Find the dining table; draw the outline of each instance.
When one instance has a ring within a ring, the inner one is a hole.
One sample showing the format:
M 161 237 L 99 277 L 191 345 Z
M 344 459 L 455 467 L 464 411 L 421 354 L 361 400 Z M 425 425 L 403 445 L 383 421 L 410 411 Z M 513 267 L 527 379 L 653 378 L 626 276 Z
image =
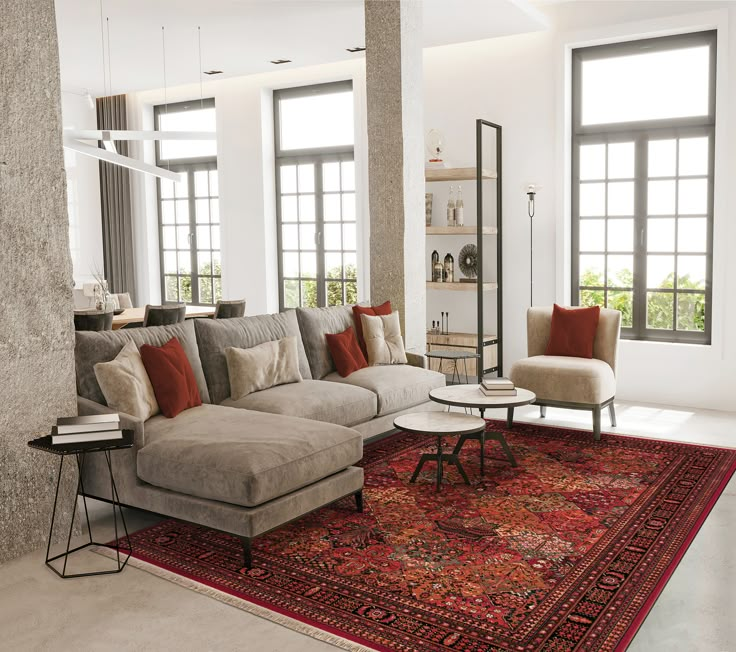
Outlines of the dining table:
M 134 307 L 126 309 L 113 317 L 112 329 L 115 330 L 130 324 L 142 324 L 144 319 L 145 311 L 145 306 L 141 307 Z M 215 306 L 199 305 L 191 305 L 187 304 L 185 319 L 198 318 L 210 318 L 214 316 L 215 310 Z

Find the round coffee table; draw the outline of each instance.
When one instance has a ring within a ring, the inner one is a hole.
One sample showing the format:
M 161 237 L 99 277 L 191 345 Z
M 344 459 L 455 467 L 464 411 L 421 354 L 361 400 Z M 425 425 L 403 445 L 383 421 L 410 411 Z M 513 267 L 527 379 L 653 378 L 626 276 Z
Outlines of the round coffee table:
M 480 433 L 485 430 L 486 424 L 483 419 L 475 416 L 448 412 L 423 412 L 401 415 L 394 420 L 394 427 L 407 432 L 437 436 L 437 453 L 423 453 L 410 481 L 413 484 L 426 461 L 436 461 L 437 465 L 436 484 L 436 491 L 440 491 L 443 474 L 443 462 L 454 465 L 464 480 L 466 484 L 470 484 L 467 474 L 460 463 L 457 455 L 458 447 L 451 453 L 443 453 L 443 437 L 454 435 L 466 436 Z
M 487 396 L 480 391 L 479 385 L 455 385 L 438 388 L 430 391 L 429 398 L 435 402 L 449 406 L 478 409 L 482 419 L 486 409 L 499 408 L 507 408 L 507 427 L 512 428 L 514 408 L 533 403 L 536 399 L 536 395 L 532 392 L 522 388 L 517 388 L 517 396 Z M 470 439 L 476 439 L 480 441 L 481 451 L 480 470 L 482 476 L 484 472 L 484 454 L 485 442 L 488 438 L 499 442 L 507 458 L 513 467 L 518 466 L 502 432 L 496 431 L 488 431 L 484 430 L 479 432 L 463 434 L 458 441 L 453 453 L 457 455 L 466 441 Z

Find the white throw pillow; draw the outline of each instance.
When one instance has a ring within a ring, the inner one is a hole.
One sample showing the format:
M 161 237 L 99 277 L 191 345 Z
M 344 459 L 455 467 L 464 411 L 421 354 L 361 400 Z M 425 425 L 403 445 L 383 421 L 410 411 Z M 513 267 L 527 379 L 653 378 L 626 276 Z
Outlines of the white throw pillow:
M 113 361 L 94 364 L 94 372 L 103 395 L 109 407 L 117 411 L 145 420 L 159 413 L 160 409 L 155 397 L 154 391 L 137 347 L 133 341 L 128 341 Z
M 399 312 L 395 311 L 388 315 L 380 315 L 376 316 L 361 314 L 361 320 L 363 328 L 363 335 L 368 356 L 369 366 L 399 364 L 406 364 L 407 360 L 400 328 Z
M 302 377 L 299 370 L 298 350 L 296 337 L 292 336 L 276 341 L 271 341 L 246 349 L 242 349 L 231 347 L 225 349 L 232 399 L 237 401 L 251 393 L 267 389 L 273 386 L 301 381 Z

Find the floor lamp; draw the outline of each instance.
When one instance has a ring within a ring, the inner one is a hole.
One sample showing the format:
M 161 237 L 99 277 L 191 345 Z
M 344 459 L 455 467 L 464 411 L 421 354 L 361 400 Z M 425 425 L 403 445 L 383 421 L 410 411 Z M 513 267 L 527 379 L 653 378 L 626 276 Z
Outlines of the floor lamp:
M 527 195 L 528 201 L 527 203 L 528 215 L 530 219 L 530 307 L 533 306 L 533 220 L 535 213 L 535 198 L 537 186 L 533 184 L 529 184 L 527 187 Z

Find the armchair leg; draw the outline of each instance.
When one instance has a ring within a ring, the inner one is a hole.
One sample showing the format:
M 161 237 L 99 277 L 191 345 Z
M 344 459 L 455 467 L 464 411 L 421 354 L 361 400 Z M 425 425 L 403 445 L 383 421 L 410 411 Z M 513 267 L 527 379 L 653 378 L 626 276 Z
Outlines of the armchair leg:
M 362 489 L 354 494 L 357 512 L 362 513 L 364 510 L 363 493 Z
M 540 418 L 545 418 L 546 416 L 546 406 L 541 405 L 539 406 L 540 414 Z
M 241 541 L 243 549 L 244 566 L 249 570 L 252 568 L 252 558 L 251 543 L 251 539 L 247 537 L 238 537 Z
M 611 402 L 608 407 L 611 425 L 612 427 L 616 427 L 617 426 L 615 410 L 615 407 L 613 402 Z
M 595 441 L 599 441 L 601 436 L 601 406 L 597 406 L 592 409 L 593 415 L 593 432 Z

